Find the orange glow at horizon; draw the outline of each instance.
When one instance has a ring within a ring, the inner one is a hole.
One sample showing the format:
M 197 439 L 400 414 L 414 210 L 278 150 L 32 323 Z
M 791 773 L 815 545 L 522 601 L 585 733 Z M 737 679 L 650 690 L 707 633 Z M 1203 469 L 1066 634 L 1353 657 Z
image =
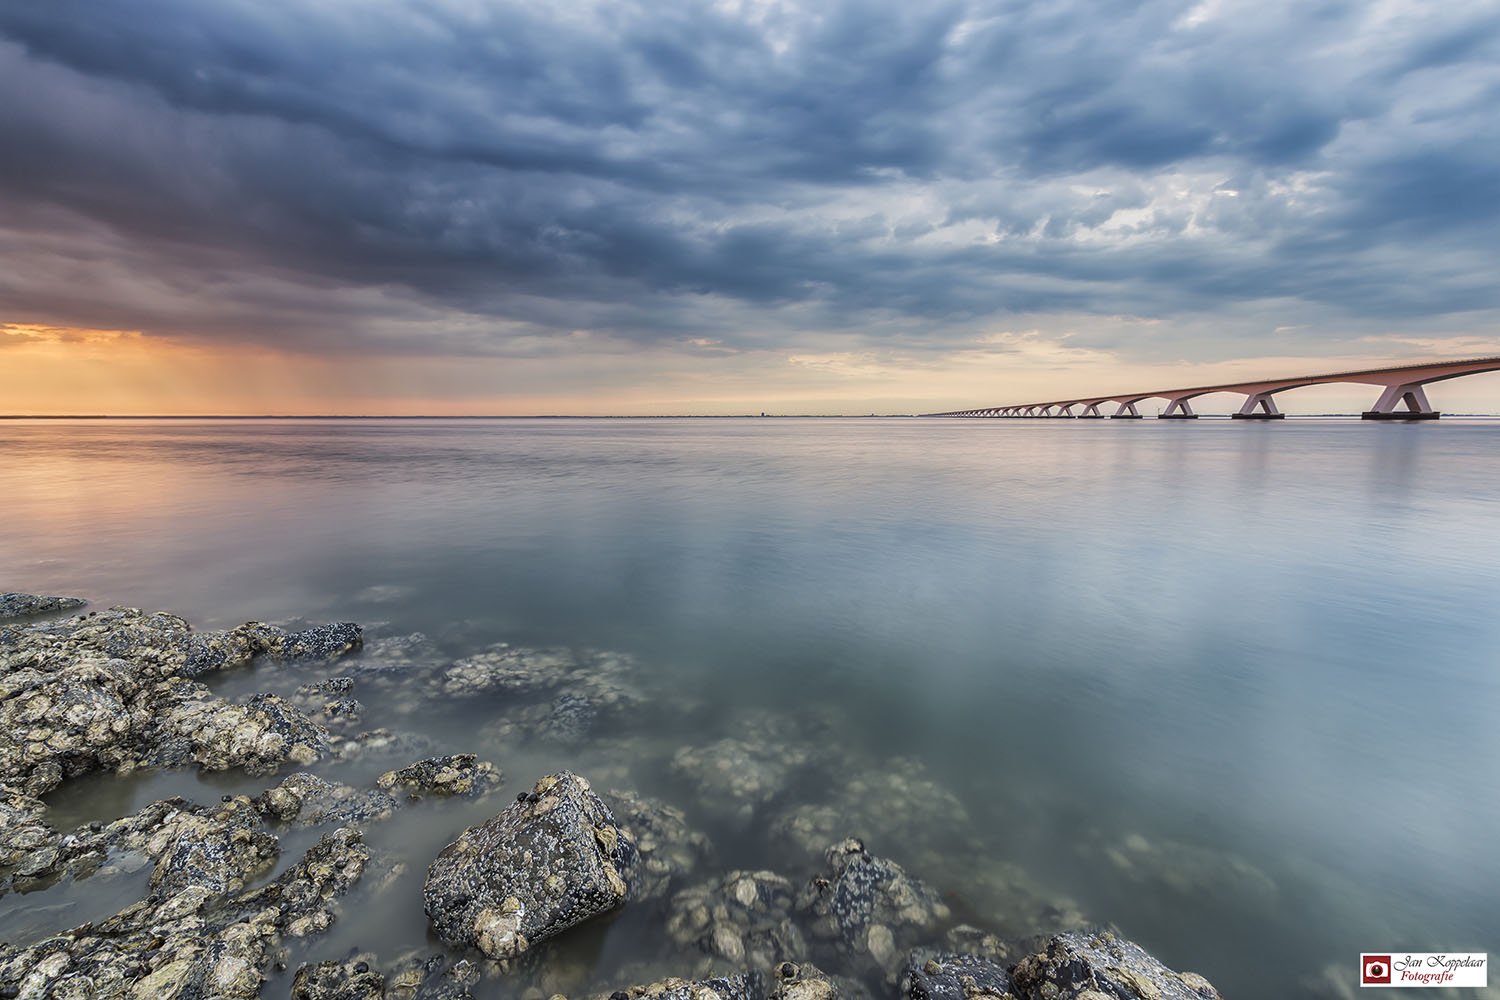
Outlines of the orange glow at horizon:
M 988 334 L 952 351 L 915 354 L 898 350 L 702 351 L 694 341 L 615 354 L 577 354 L 534 358 L 389 356 L 337 357 L 289 353 L 255 345 L 173 341 L 136 332 L 0 323 L 0 414 L 19 416 L 348 415 L 571 415 L 925 412 L 1105 392 L 1189 385 L 1487 353 L 1465 341 L 1412 343 L 1407 351 L 1392 353 L 1390 343 L 1370 344 L 1372 353 L 1360 356 L 1273 356 L 1213 363 L 1141 364 L 1030 331 Z M 1433 404 L 1450 412 L 1500 411 L 1500 375 L 1479 375 L 1437 387 Z M 1364 387 L 1340 386 L 1288 392 L 1282 405 L 1290 412 L 1354 412 L 1369 403 Z

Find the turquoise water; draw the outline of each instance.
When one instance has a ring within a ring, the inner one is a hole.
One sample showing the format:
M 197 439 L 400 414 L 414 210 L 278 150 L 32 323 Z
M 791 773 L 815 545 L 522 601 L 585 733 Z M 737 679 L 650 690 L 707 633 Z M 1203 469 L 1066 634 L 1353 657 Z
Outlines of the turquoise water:
M 423 630 L 456 656 L 493 642 L 615 650 L 698 706 L 603 747 L 474 747 L 438 702 L 398 719 L 447 748 L 489 751 L 517 789 L 554 767 L 607 759 L 625 781 L 677 802 L 715 838 L 718 868 L 768 864 L 800 883 L 811 871 L 767 836 L 763 820 L 716 817 L 661 765 L 675 747 L 710 743 L 747 719 L 816 712 L 823 726 L 808 746 L 841 756 L 831 782 L 786 789 L 785 800 L 833 795 L 839 771 L 901 757 L 961 803 L 966 818 L 948 819 L 925 798 L 874 804 L 861 832 L 873 848 L 945 888 L 988 866 L 1018 865 L 1039 891 L 1120 928 L 1175 967 L 1204 973 L 1228 996 L 1339 996 L 1361 950 L 1500 951 L 1500 780 L 1500 423 L 1471 419 L 1408 427 L 1335 420 L 1160 421 L 658 420 L 0 422 L 0 589 L 78 594 L 94 601 L 173 610 L 202 627 L 299 617 L 382 623 L 387 634 Z M 403 910 L 348 914 L 334 933 L 340 946 L 423 945 L 419 900 Z M 404 814 L 398 828 L 417 868 L 470 817 L 458 808 Z M 591 934 L 586 958 L 604 978 L 648 929 L 621 920 Z M 166 775 L 106 796 L 111 815 L 198 779 Z M 88 815 L 89 786 L 61 795 L 59 813 Z M 970 846 L 934 863 L 931 830 Z M 253 673 L 218 682 L 230 694 L 257 689 Z M 385 725 L 378 699 L 366 699 L 370 724 Z

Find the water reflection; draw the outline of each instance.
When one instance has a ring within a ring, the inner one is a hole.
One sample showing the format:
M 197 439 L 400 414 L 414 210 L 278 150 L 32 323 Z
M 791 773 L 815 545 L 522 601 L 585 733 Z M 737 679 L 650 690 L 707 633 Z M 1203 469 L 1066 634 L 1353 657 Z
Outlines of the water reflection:
M 497 706 L 467 709 L 360 693 L 372 725 L 393 717 L 444 747 L 493 753 L 515 788 L 566 761 L 679 804 L 715 839 L 718 866 L 771 865 L 795 880 L 809 874 L 795 819 L 820 836 L 819 807 L 856 819 L 879 848 L 938 885 L 980 885 L 978 910 L 1033 893 L 1048 905 L 1112 921 L 1172 964 L 1204 973 L 1230 995 L 1295 995 L 1303 979 L 1361 950 L 1423 946 L 1494 951 L 1500 869 L 1487 846 L 1500 818 L 1496 784 L 1499 624 L 1488 609 L 1500 577 L 1498 426 L 1480 421 L 1394 428 L 1349 422 L 820 421 L 16 422 L 0 426 L 0 485 L 10 502 L 0 533 L 10 588 L 82 593 L 96 601 L 170 608 L 205 626 L 302 617 L 362 620 L 391 636 L 422 630 L 449 659 L 501 642 L 625 651 L 659 688 L 693 696 L 696 707 L 567 751 L 484 735 Z M 714 808 L 677 756 L 768 725 L 765 719 L 820 721 L 778 741 L 815 755 L 746 815 Z M 88 783 L 59 794 L 55 808 L 79 820 L 120 815 L 170 787 L 195 796 L 251 790 L 257 781 L 172 776 L 131 784 Z M 350 914 L 327 949 L 426 941 L 419 905 Z M 405 812 L 388 835 L 416 868 L 473 814 Z M 627 914 L 576 945 L 582 964 L 606 965 L 649 929 Z M 246 673 L 214 681 L 233 696 L 298 680 Z M 1272 972 L 1254 955 L 1287 956 Z M 410 900 L 413 872 L 393 891 Z

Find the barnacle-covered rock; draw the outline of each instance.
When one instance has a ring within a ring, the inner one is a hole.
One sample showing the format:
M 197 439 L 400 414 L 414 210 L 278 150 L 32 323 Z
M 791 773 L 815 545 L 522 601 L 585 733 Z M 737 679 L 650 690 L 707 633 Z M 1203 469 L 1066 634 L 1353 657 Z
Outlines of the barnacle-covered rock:
M 379 787 L 389 792 L 412 800 L 431 796 L 448 797 L 478 797 L 491 790 L 501 782 L 501 772 L 492 763 L 479 760 L 475 754 L 466 753 L 425 758 L 405 767 L 383 773 L 378 780 Z
M 1217 990 L 1204 978 L 1194 973 L 1176 973 L 1136 944 L 1105 930 L 1067 932 L 1051 937 L 1039 951 L 1021 960 L 1011 972 L 1012 991 L 1019 1000 L 1120 1000 L 1220 1000 Z
M 322 838 L 301 860 L 274 881 L 257 889 L 220 897 L 203 885 L 180 885 L 166 878 L 160 891 L 106 919 L 53 936 L 21 950 L 0 948 L 0 989 L 14 997 L 214 997 L 226 1000 L 249 1000 L 259 995 L 263 972 L 283 938 L 305 936 L 326 929 L 334 920 L 334 898 L 346 892 L 361 875 L 367 855 L 355 831 L 339 830 Z
M 87 602 L 81 598 L 37 595 L 13 592 L 0 593 L 0 619 L 19 618 L 45 614 L 63 610 L 69 610 L 84 606 Z
M 850 839 L 830 847 L 826 853 L 827 871 L 810 882 L 799 898 L 799 909 L 808 917 L 814 937 L 834 950 L 858 974 L 879 973 L 893 983 L 910 949 L 936 936 L 951 915 L 949 909 L 932 889 L 909 875 L 896 863 L 870 854 L 860 840 Z
M 468 830 L 442 851 L 429 867 L 423 894 L 426 912 L 433 929 L 444 942 L 457 947 L 473 947 L 495 960 L 515 958 L 542 940 L 623 903 L 629 893 L 628 878 L 636 860 L 635 844 L 618 827 L 611 812 L 581 777 L 566 771 L 545 777 L 497 817 Z

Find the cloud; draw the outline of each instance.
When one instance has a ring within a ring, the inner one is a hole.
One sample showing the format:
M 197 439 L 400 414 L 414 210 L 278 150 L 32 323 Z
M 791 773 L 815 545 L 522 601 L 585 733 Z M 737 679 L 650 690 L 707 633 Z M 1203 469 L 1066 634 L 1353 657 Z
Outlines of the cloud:
M 1500 16 L 1490 4 L 1062 1 L 1041 5 L 735 2 L 701 5 L 602 0 L 564 7 L 471 0 L 353 4 L 289 0 L 212 4 L 166 0 L 78 9 L 39 0 L 0 5 L 0 89 L 25 98 L 0 103 L 0 318 L 12 323 L 123 329 L 180 341 L 227 341 L 324 354 L 542 357 L 659 346 L 725 358 L 757 349 L 847 360 L 886 350 L 960 349 L 1025 317 L 1069 317 L 1042 327 L 1090 337 L 1077 320 L 1100 317 L 1094 347 L 1142 357 L 1242 352 L 1280 326 L 1310 354 L 1386 332 L 1394 319 L 1419 337 L 1460 314 L 1480 326 L 1500 314 L 1493 264 L 1500 242 Z M 1119 315 L 1167 322 L 1115 324 Z

